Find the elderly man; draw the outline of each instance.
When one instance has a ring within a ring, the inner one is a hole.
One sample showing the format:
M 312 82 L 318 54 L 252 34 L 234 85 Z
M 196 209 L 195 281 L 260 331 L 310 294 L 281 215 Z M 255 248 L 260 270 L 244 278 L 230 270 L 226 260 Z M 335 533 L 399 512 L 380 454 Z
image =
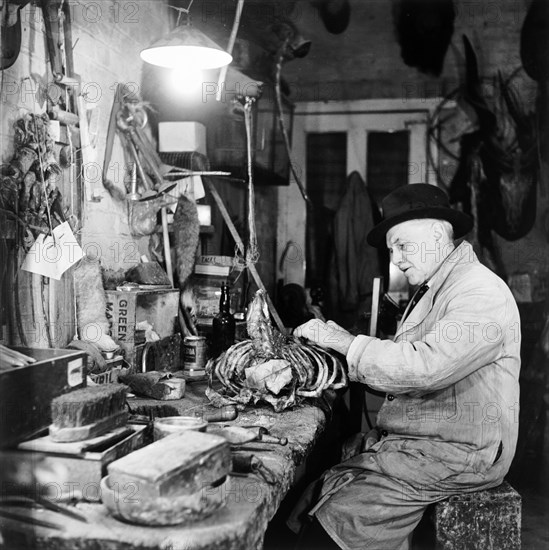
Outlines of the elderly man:
M 382 202 L 384 220 L 368 234 L 368 243 L 377 247 L 385 245 L 389 248 L 392 263 L 402 271 L 411 285 L 418 287 L 404 314 L 393 341 L 361 335 L 355 337 L 334 323 L 312 320 L 296 329 L 295 334 L 346 355 L 350 379 L 387 393 L 377 418 L 377 430 L 364 436 L 358 454 L 327 471 L 317 485 L 316 503 L 308 513 L 314 518 L 313 529 L 331 547 L 349 549 L 405 549 L 426 507 L 453 494 L 494 487 L 501 483 L 511 464 L 517 439 L 520 355 L 520 321 L 517 306 L 509 289 L 503 281 L 479 262 L 470 244 L 464 241 L 456 247 L 453 240 L 464 236 L 472 228 L 472 220 L 464 214 L 450 208 L 446 194 L 437 187 L 425 184 L 414 184 L 401 187 L 389 194 Z

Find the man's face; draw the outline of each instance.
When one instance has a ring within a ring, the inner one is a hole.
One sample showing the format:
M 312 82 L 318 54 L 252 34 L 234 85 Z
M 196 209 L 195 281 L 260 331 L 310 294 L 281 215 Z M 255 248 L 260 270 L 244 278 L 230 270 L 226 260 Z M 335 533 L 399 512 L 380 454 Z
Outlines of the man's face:
M 436 224 L 426 220 L 411 220 L 396 225 L 389 230 L 386 236 L 386 240 L 392 263 L 402 271 L 410 284 L 414 286 L 422 284 L 431 277 L 442 260 L 440 246 L 436 239 L 440 234 L 436 229 Z

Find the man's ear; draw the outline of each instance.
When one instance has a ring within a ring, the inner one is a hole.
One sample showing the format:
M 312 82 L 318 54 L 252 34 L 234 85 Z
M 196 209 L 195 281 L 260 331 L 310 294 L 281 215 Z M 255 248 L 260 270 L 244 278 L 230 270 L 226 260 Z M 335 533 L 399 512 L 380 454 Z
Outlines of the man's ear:
M 443 227 L 441 223 L 437 221 L 434 221 L 431 230 L 432 228 L 433 235 L 436 241 L 440 243 L 443 239 L 444 235 L 444 231 Z

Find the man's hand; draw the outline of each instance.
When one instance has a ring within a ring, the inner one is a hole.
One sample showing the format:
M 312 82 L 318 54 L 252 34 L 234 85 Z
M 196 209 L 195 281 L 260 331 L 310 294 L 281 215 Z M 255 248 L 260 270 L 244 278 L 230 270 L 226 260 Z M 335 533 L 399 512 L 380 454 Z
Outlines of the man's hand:
M 346 355 L 349 348 L 354 339 L 353 335 L 332 321 L 325 323 L 317 319 L 313 319 L 295 329 L 293 333 L 296 336 L 302 337 L 315 343 L 324 348 L 329 348 Z

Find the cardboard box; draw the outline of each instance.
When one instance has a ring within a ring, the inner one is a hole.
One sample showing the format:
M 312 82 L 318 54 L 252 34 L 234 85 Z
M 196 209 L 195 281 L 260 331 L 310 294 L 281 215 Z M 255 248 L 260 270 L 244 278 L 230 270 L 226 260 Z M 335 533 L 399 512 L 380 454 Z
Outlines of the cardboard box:
M 242 272 L 241 268 L 234 266 L 234 258 L 230 256 L 220 256 L 204 255 L 199 257 L 194 267 L 194 271 L 190 279 L 190 284 L 195 298 L 197 323 L 201 325 L 211 325 L 213 318 L 219 311 L 219 303 L 221 292 L 221 283 L 228 281 L 231 286 L 230 290 L 231 312 L 237 311 L 241 303 L 243 290 L 241 283 L 243 279 L 238 277 Z
M 107 303 L 107 318 L 111 324 L 111 334 L 113 338 L 124 350 L 126 360 L 134 371 L 141 372 L 139 345 L 142 353 L 145 345 L 144 334 L 136 329 L 136 325 L 143 321 L 148 322 L 161 339 L 172 337 L 178 328 L 179 290 L 164 289 L 162 290 L 113 291 L 106 291 Z
M 107 303 L 107 318 L 111 324 L 111 336 L 120 343 L 132 343 L 136 341 L 136 324 L 142 321 L 146 321 L 152 325 L 154 330 L 161 338 L 173 335 L 176 326 L 179 302 L 179 290 L 165 289 L 161 290 L 111 291 L 106 291 Z

